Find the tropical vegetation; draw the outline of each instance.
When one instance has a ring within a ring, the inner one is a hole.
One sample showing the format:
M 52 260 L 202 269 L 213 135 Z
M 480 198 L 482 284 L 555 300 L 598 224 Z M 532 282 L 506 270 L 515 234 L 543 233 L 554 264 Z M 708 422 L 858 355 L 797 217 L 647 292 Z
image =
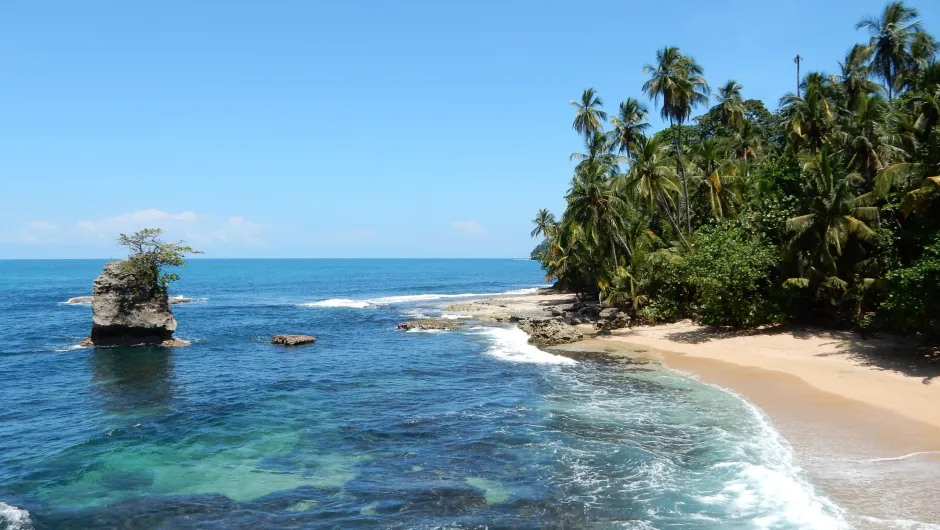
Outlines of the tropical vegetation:
M 937 42 L 924 28 L 916 10 L 896 1 L 877 16 L 862 19 L 857 26 L 866 41 L 852 46 L 833 72 L 806 72 L 797 92 L 784 93 L 774 111 L 759 100 L 745 98 L 746 88 L 733 79 L 711 88 L 702 65 L 677 47 L 665 46 L 643 70 L 646 80 L 640 89 L 644 100 L 629 96 L 608 117 L 602 98 L 590 87 L 574 102 L 573 130 L 584 139 L 584 152 L 570 155 L 575 164 L 564 212 L 557 218 L 546 209 L 538 211 L 531 236 L 544 238 L 532 257 L 540 260 L 548 278 L 564 288 L 632 312 L 636 318 L 650 322 L 690 317 L 706 324 L 745 327 L 770 323 L 807 321 L 826 325 L 909 332 L 940 330 L 940 65 Z M 657 111 L 668 127 L 652 133 L 648 113 Z
M 166 293 L 169 284 L 180 279 L 177 273 L 168 271 L 166 267 L 178 267 L 186 264 L 185 254 L 202 254 L 202 252 L 194 249 L 181 241 L 177 243 L 168 243 L 161 240 L 162 229 L 156 228 L 147 228 L 129 235 L 120 234 L 117 244 L 128 247 L 130 254 L 122 264 L 140 289 L 148 293 Z

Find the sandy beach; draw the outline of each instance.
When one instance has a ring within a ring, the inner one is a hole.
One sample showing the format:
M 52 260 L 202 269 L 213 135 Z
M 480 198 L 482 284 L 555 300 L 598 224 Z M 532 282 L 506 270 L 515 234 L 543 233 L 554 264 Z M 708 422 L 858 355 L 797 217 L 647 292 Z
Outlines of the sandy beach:
M 600 354 L 657 362 L 706 382 L 733 391 L 762 409 L 793 447 L 798 460 L 816 482 L 852 514 L 851 521 L 858 528 L 940 528 L 940 510 L 935 501 L 940 489 L 940 387 L 940 366 L 928 359 L 911 359 L 912 344 L 897 338 L 864 339 L 853 333 L 806 329 L 772 329 L 738 333 L 718 333 L 688 321 L 658 326 L 639 326 L 598 336 L 590 325 L 577 326 L 586 335 L 582 342 L 551 348 L 559 353 Z M 502 320 L 512 313 L 526 313 L 573 300 L 570 295 L 552 294 L 501 298 L 447 308 L 488 320 Z

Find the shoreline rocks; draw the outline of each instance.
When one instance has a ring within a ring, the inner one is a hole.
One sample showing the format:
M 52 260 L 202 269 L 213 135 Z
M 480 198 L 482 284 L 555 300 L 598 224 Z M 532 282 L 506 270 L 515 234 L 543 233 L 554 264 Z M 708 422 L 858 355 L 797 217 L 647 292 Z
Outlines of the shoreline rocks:
M 421 331 L 436 330 L 450 331 L 462 329 L 466 326 L 461 322 L 456 322 L 433 319 L 422 319 L 418 320 L 408 321 L 397 324 L 398 329 L 406 331 L 413 330 L 419 330 Z
M 186 347 L 192 344 L 190 341 L 184 339 L 172 338 L 157 344 L 145 344 L 147 345 L 165 347 Z M 77 346 L 83 348 L 91 348 L 97 346 L 90 337 L 80 342 Z M 138 344 L 134 345 L 125 345 L 128 346 L 135 346 L 146 345 L 144 344 Z M 110 346 L 116 346 L 115 344 Z
M 516 325 L 522 330 L 530 335 L 529 342 L 537 346 L 545 347 L 576 342 L 583 340 L 583 334 L 576 328 L 564 322 L 562 318 L 558 317 L 542 317 L 538 318 L 521 318 L 516 321 Z
M 307 335 L 293 334 L 295 335 L 272 335 L 272 343 L 275 344 L 287 346 L 295 346 L 315 343 L 318 338 Z
M 173 339 L 173 334 L 177 328 L 177 323 L 169 307 L 169 298 L 167 294 L 139 284 L 125 266 L 125 261 L 106 263 L 102 272 L 93 284 L 92 305 L 93 319 L 90 340 L 94 345 L 106 346 L 160 345 Z

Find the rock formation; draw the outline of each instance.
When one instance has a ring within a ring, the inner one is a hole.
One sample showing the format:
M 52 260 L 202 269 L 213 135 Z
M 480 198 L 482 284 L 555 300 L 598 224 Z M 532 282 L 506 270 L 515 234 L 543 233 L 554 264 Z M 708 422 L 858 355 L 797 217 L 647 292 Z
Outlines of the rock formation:
M 404 322 L 398 324 L 398 329 L 407 331 L 408 330 L 455 330 L 462 329 L 465 325 L 462 323 L 452 322 L 434 319 L 422 319 L 420 320 L 416 320 Z
M 576 342 L 583 339 L 583 335 L 579 330 L 572 326 L 565 323 L 561 317 L 548 317 L 546 318 L 521 318 L 515 323 L 518 327 L 530 335 L 529 342 L 537 346 L 544 347 Z
M 272 338 L 272 343 L 288 346 L 293 346 L 316 343 L 317 338 L 309 335 L 274 335 Z
M 607 331 L 624 328 L 629 326 L 631 319 L 627 314 L 615 308 L 606 308 L 599 311 L 598 320 L 594 324 L 595 329 L 602 331 Z
M 94 282 L 92 303 L 93 319 L 90 341 L 95 345 L 137 345 L 142 344 L 178 346 L 185 341 L 174 341 L 172 336 L 178 326 L 169 307 L 168 297 L 166 293 L 140 285 L 124 266 L 124 261 L 107 263 L 102 273 Z

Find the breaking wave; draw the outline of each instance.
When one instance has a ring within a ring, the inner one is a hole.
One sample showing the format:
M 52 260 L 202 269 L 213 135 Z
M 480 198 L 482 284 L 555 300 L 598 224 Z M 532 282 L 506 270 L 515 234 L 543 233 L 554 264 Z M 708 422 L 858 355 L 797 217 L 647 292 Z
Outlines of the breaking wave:
M 553 364 L 560 365 L 572 365 L 579 364 L 575 360 L 546 352 L 528 343 L 529 335 L 517 328 L 483 327 L 476 327 L 472 330 L 488 338 L 491 345 L 485 350 L 485 354 L 504 361 L 519 363 Z
M 493 293 L 475 293 L 441 294 L 434 293 L 426 294 L 406 295 L 382 297 L 367 299 L 353 299 L 343 298 L 329 299 L 299 304 L 305 307 L 336 308 L 354 308 L 358 309 L 419 302 L 452 299 L 523 295 L 535 294 L 538 289 L 534 287 Z
M 33 528 L 31 519 L 28 511 L 16 507 L 2 502 L 0 502 L 0 528 L 7 530 L 30 530 Z

